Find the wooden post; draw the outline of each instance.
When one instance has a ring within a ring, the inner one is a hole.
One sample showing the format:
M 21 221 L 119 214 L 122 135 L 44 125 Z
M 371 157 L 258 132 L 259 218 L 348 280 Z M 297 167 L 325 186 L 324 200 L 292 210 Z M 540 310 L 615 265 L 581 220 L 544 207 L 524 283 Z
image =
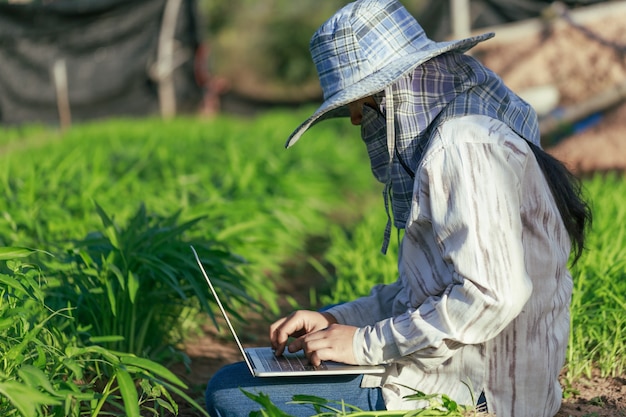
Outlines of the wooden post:
M 69 97 L 69 92 L 67 76 L 67 70 L 65 60 L 60 59 L 55 61 L 52 72 L 52 76 L 56 92 L 57 104 L 61 129 L 64 130 L 71 126 L 71 111 Z
M 450 1 L 452 32 L 452 39 L 460 39 L 468 37 L 471 32 L 470 0 L 450 0 Z
M 167 118 L 173 117 L 176 113 L 176 96 L 173 76 L 173 72 L 177 64 L 175 62 L 175 41 L 174 39 L 177 19 L 179 10 L 182 0 L 167 0 L 166 3 L 159 37 L 156 70 L 158 85 L 159 100 L 162 117 Z

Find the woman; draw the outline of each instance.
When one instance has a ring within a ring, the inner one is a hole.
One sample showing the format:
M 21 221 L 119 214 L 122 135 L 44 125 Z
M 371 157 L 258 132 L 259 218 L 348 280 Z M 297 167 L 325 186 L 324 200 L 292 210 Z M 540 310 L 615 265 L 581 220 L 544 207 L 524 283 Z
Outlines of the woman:
M 580 196 L 580 186 L 564 166 L 541 150 L 536 114 L 530 106 L 504 86 L 500 78 L 464 52 L 494 35 L 487 34 L 458 41 L 437 43 L 428 39 L 418 23 L 397 0 L 360 0 L 342 8 L 314 34 L 310 45 L 326 101 L 289 137 L 286 147 L 293 145 L 311 125 L 330 117 L 349 115 L 353 124 L 359 125 L 375 177 L 385 185 L 384 198 L 389 220 L 383 238 L 383 252 L 389 242 L 391 225 L 404 230 L 398 262 L 399 274 L 395 284 L 374 286 L 370 295 L 320 312 L 298 311 L 272 324 L 269 335 L 276 352 L 303 350 L 314 365 L 328 359 L 353 364 L 386 364 L 385 374 L 320 380 L 254 380 L 241 365 L 228 366 L 212 378 L 207 389 L 207 407 L 212 415 L 245 415 L 254 408 L 237 388 L 266 393 L 280 407 L 295 394 L 311 394 L 352 404 L 364 410 L 409 409 L 425 406 L 403 398 L 417 391 L 446 394 L 461 404 L 471 404 L 479 394 L 479 404 L 498 416 L 537 417 L 557 414 L 562 392 L 557 378 L 564 361 L 569 331 L 569 306 L 573 282 L 566 266 L 573 248 L 575 262 L 584 248 L 584 233 L 591 219 L 589 209 Z M 309 415 L 307 408 L 288 405 L 283 410 L 294 415 Z

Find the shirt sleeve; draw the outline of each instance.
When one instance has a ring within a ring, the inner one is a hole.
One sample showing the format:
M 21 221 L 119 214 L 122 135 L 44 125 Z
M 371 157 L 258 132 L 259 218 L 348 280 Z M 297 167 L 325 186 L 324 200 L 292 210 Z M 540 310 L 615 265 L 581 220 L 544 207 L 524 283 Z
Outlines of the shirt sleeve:
M 525 270 L 519 195 L 528 148 L 520 138 L 514 141 L 506 140 L 506 134 L 495 130 L 463 126 L 463 130 L 448 129 L 448 135 L 464 135 L 463 140 L 447 143 L 429 156 L 416 180 L 416 193 L 417 199 L 404 238 L 403 257 L 410 256 L 411 250 L 430 250 L 419 245 L 430 238 L 435 249 L 428 255 L 442 257 L 446 267 L 447 282 L 440 293 L 428 295 L 419 305 L 411 306 L 400 314 L 360 328 L 355 335 L 353 346 L 357 362 L 364 364 L 386 363 L 408 355 L 428 368 L 440 365 L 462 345 L 482 343 L 495 336 L 520 314 L 532 292 L 532 284 Z M 429 270 L 433 265 L 416 265 L 410 269 L 416 276 L 404 276 L 405 280 L 416 280 L 438 272 Z M 410 258 L 400 262 L 411 262 Z
M 401 284 L 397 281 L 392 284 L 381 284 L 374 287 L 369 295 L 347 303 L 337 305 L 327 310 L 331 314 L 337 319 L 338 323 L 359 327 L 363 327 L 374 324 L 392 315 L 392 307 L 394 300 L 397 296 L 398 292 L 402 290 Z

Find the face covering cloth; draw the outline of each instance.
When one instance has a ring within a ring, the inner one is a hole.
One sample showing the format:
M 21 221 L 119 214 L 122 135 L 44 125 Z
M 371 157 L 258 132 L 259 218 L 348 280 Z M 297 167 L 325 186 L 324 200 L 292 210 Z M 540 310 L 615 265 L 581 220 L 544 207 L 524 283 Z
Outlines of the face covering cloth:
M 361 135 L 366 146 L 374 177 L 385 185 L 383 193 L 388 219 L 384 234 L 382 252 L 386 253 L 390 237 L 391 223 L 398 229 L 403 229 L 408 219 L 412 199 L 414 176 L 435 128 L 447 119 L 469 115 L 485 115 L 501 121 L 526 140 L 539 146 L 539 128 L 536 114 L 529 104 L 525 102 L 504 85 L 501 79 L 471 56 L 457 53 L 448 53 L 429 60 L 374 97 L 379 105 L 377 110 L 364 105 Z

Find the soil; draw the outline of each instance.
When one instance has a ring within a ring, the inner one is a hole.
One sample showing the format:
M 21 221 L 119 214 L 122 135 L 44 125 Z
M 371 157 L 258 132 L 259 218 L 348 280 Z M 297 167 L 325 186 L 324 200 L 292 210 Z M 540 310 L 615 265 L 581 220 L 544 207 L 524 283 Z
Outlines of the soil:
M 562 21 L 543 30 L 519 34 L 511 40 L 498 41 L 498 36 L 474 49 L 475 56 L 500 75 L 513 90 L 521 94 L 526 89 L 548 85 L 559 91 L 558 107 L 584 106 L 592 98 L 615 89 L 626 81 L 626 31 L 623 24 L 625 13 L 616 13 L 586 22 L 584 26 L 593 35 Z M 601 172 L 626 170 L 626 101 L 622 99 L 608 107 L 595 112 L 582 123 L 544 145 L 547 151 L 565 163 L 572 171 L 581 176 Z M 595 373 L 591 377 L 569 382 L 562 380 L 567 395 L 557 417 L 626 417 L 626 375 L 602 377 Z M 202 391 L 208 380 L 220 366 L 242 359 L 229 335 L 217 332 L 212 326 L 207 326 L 205 334 L 187 342 L 186 351 L 192 361 L 190 371 L 177 364 L 173 369 L 191 386 L 190 393 L 202 403 Z M 267 320 L 252 316 L 242 333 L 246 335 L 244 345 L 262 345 L 267 343 Z M 309 275 L 305 284 L 299 284 L 295 277 L 287 276 L 286 280 L 291 286 L 278 291 L 295 296 L 308 294 L 312 275 Z M 182 410 L 180 415 L 189 416 L 200 415 L 192 410 Z M 306 307 L 309 302 L 303 298 L 300 303 Z

